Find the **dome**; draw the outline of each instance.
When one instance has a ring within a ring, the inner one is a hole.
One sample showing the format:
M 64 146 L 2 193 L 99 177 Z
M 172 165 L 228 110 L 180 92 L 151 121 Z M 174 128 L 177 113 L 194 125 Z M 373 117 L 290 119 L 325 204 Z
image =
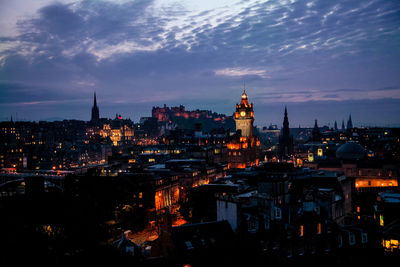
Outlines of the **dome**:
M 336 152 L 336 156 L 337 158 L 346 159 L 360 159 L 364 157 L 366 153 L 366 150 L 360 145 L 354 142 L 349 142 L 347 143 L 342 145 L 338 148 Z

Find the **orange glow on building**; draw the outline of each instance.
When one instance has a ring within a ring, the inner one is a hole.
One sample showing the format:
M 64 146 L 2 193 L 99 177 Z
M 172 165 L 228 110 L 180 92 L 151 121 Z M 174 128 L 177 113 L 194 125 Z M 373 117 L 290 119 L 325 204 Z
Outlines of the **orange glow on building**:
M 227 144 L 228 149 L 233 150 L 239 150 L 240 148 L 240 144 L 228 143 L 230 144 Z
M 303 225 L 300 225 L 300 237 L 304 236 L 304 229 Z
M 242 169 L 246 168 L 246 164 L 244 163 L 238 163 L 236 166 L 237 168 Z
M 296 165 L 301 167 L 303 164 L 303 160 L 301 158 L 297 158 L 296 161 Z
M 174 193 L 174 200 L 175 202 L 179 201 L 180 193 L 179 187 L 177 187 Z
M 176 220 L 172 223 L 172 225 L 173 227 L 180 226 L 188 223 L 187 222 L 187 221 L 181 218 L 180 218 Z
M 134 129 L 126 125 L 124 125 L 119 128 L 112 129 L 110 124 L 104 124 L 102 129 L 100 131 L 100 137 L 107 138 L 108 136 L 113 143 L 113 146 L 117 146 L 121 144 L 122 141 L 130 141 L 133 139 L 134 133 Z
M 398 181 L 395 179 L 385 179 L 369 178 L 371 179 L 363 178 L 357 178 L 355 182 L 355 187 L 358 188 L 378 187 L 397 187 L 398 185 Z
M 388 240 L 382 240 L 382 245 L 384 248 L 386 252 L 392 252 L 399 251 L 400 249 L 399 244 L 399 240 L 394 239 L 390 239 Z

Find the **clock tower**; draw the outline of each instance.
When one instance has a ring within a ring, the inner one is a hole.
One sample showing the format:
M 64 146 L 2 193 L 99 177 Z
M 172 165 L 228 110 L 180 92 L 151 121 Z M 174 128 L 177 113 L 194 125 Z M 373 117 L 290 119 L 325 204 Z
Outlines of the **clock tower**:
M 241 133 L 242 137 L 252 137 L 253 135 L 253 126 L 254 118 L 253 103 L 249 104 L 247 95 L 245 91 L 245 89 L 241 97 L 241 103 L 236 105 L 236 111 L 234 115 L 234 117 L 236 125 L 236 131 L 241 129 Z

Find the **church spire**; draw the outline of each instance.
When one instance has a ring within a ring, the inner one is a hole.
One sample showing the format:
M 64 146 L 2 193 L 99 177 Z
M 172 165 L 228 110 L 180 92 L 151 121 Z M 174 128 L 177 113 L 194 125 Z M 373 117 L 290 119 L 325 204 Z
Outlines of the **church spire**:
M 94 93 L 94 102 L 93 106 L 96 107 L 97 107 L 96 94 L 95 90 Z
M 314 127 L 312 131 L 312 140 L 315 141 L 320 141 L 321 136 L 319 126 L 318 128 L 318 123 L 316 118 L 315 121 Z
M 349 118 L 347 124 L 347 129 L 352 129 L 353 127 L 351 115 L 350 113 Z
M 94 92 L 94 97 L 92 110 L 91 115 L 91 122 L 93 123 L 97 123 L 99 120 L 99 110 L 97 105 L 96 92 Z
M 279 145 L 280 157 L 282 158 L 290 156 L 293 152 L 293 136 L 290 135 L 289 123 L 288 116 L 287 108 L 285 105 L 284 116 L 283 125 L 279 139 Z
M 283 125 L 284 129 L 287 129 L 289 133 L 289 124 L 287 111 L 287 107 L 285 105 L 284 118 Z

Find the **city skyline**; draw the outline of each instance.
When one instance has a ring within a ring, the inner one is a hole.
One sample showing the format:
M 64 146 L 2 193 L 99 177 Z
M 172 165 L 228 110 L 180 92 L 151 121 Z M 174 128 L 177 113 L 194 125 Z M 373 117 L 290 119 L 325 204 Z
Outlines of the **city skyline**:
M 150 116 L 152 106 L 171 106 L 184 105 L 189 109 L 204 109 L 231 115 L 245 81 L 250 103 L 254 103 L 255 125 L 267 126 L 271 123 L 281 125 L 286 105 L 291 126 L 312 126 L 315 118 L 322 125 L 333 127 L 334 120 L 339 124 L 351 114 L 355 126 L 400 126 L 400 71 L 399 22 L 400 6 L 396 1 L 337 1 L 333 2 L 321 1 L 213 1 L 181 1 L 162 1 L 44 1 L 29 3 L 18 1 L 6 1 L 2 3 L 0 25 L 0 120 L 7 120 L 11 116 L 29 120 L 74 119 L 89 120 L 93 91 L 97 92 L 100 117 L 113 117 L 116 112 L 137 121 L 144 116 Z

